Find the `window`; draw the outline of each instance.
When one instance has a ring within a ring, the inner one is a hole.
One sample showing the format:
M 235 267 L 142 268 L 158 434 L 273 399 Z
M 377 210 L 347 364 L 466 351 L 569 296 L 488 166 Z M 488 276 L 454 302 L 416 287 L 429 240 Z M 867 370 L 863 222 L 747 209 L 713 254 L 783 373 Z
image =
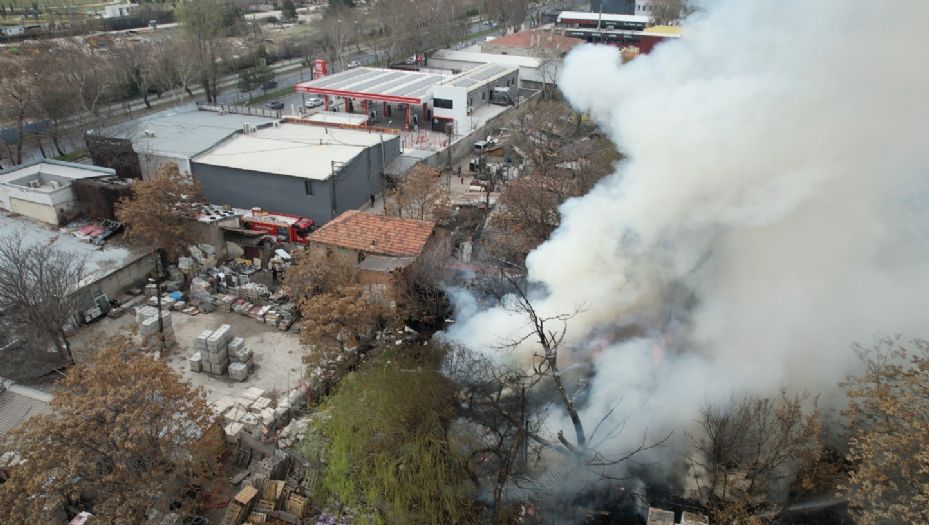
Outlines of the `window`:
M 449 99 L 435 98 L 433 102 L 434 107 L 436 108 L 453 109 L 453 101 Z
M 313 194 L 312 181 L 308 179 L 305 179 L 304 182 L 305 190 L 305 194 L 308 195 L 312 196 Z

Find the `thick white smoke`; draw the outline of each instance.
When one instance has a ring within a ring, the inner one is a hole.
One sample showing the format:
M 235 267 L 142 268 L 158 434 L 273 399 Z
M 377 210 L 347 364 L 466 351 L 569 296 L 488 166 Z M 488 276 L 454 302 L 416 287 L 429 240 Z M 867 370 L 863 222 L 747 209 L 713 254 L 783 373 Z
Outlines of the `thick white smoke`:
M 624 433 L 609 446 L 619 449 L 639 441 L 647 428 L 651 435 L 688 426 L 704 402 L 723 399 L 735 391 L 773 394 L 782 386 L 828 393 L 857 363 L 850 346 L 882 334 L 929 335 L 929 249 L 924 225 L 929 225 L 929 68 L 924 57 L 929 46 L 929 2 L 853 0 L 722 0 L 710 3 L 684 24 L 683 37 L 623 66 L 616 48 L 586 45 L 568 55 L 559 84 L 570 102 L 597 121 L 626 156 L 615 172 L 588 195 L 565 203 L 563 225 L 528 258 L 529 275 L 550 292 L 537 305 L 547 314 L 584 308 L 568 325 L 568 343 L 576 343 L 599 327 L 644 320 L 656 329 L 653 337 L 620 342 L 593 356 L 595 374 L 582 417 L 589 428 L 620 400 L 617 417 L 629 417 Z M 513 315 L 500 308 L 480 312 L 460 324 L 452 335 L 485 349 L 525 329 Z M 687 319 L 668 335 L 668 317 Z M 676 352 L 655 351 L 670 336 Z M 553 421 L 553 427 L 571 430 L 568 421 Z M 691 310 L 683 306 L 691 292 L 696 300 Z

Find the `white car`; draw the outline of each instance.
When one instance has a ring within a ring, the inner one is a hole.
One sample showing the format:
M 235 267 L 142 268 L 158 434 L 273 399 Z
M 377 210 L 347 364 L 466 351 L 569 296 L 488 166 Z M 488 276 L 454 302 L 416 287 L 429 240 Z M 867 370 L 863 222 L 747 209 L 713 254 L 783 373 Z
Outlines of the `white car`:
M 314 98 L 308 98 L 305 102 L 305 106 L 308 108 L 314 108 L 319 107 L 324 105 L 324 103 L 321 99 L 313 97 Z
M 361 66 L 360 62 L 356 60 L 352 60 L 354 61 L 349 62 L 347 66 L 350 69 L 356 68 Z

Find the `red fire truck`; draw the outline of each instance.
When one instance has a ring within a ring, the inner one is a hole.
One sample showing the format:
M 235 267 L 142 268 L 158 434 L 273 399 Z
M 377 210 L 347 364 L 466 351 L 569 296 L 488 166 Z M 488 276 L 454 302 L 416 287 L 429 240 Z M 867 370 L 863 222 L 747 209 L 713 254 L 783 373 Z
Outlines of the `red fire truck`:
M 259 208 L 252 208 L 249 213 L 242 217 L 242 221 L 246 229 L 265 232 L 273 236 L 280 242 L 287 242 L 307 244 L 306 236 L 312 231 L 315 222 L 311 219 L 284 213 L 275 213 L 264 211 Z

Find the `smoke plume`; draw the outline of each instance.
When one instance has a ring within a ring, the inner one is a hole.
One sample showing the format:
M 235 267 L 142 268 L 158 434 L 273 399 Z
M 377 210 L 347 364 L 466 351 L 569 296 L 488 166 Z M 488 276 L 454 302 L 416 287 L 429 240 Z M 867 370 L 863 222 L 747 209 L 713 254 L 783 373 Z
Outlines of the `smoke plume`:
M 595 370 L 581 416 L 589 428 L 618 403 L 616 417 L 628 419 L 624 432 L 608 445 L 619 450 L 666 430 L 679 430 L 693 421 L 704 402 L 724 399 L 734 391 L 773 395 L 781 386 L 827 393 L 858 364 L 850 345 L 884 334 L 926 335 L 929 312 L 929 212 L 929 71 L 924 58 L 929 45 L 929 1 L 776 0 L 708 2 L 683 24 L 683 36 L 623 66 L 616 47 L 582 46 L 566 57 L 559 84 L 573 107 L 590 114 L 626 157 L 590 194 L 564 203 L 562 226 L 526 260 L 531 280 L 544 286 L 536 306 L 547 315 L 582 309 L 569 323 L 565 348 L 575 349 L 568 359 L 589 361 Z M 500 341 L 525 333 L 524 322 L 501 307 L 477 312 L 459 323 L 451 335 L 492 353 Z M 647 335 L 617 340 L 599 351 L 584 351 L 594 334 L 627 325 L 643 326 Z M 569 430 L 571 424 L 555 417 L 551 428 Z M 500 359 L 528 359 L 517 351 Z

